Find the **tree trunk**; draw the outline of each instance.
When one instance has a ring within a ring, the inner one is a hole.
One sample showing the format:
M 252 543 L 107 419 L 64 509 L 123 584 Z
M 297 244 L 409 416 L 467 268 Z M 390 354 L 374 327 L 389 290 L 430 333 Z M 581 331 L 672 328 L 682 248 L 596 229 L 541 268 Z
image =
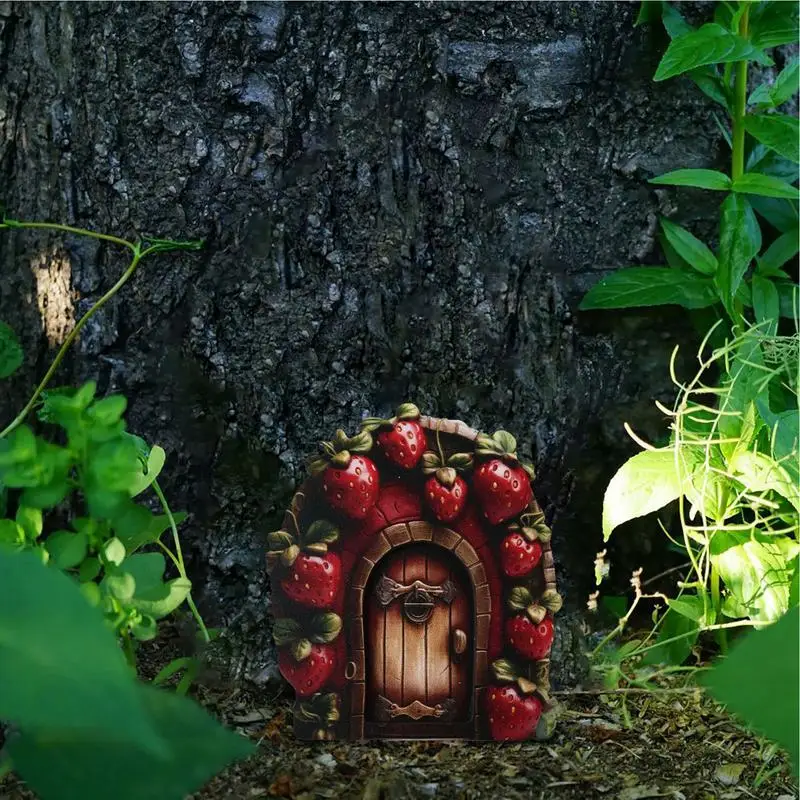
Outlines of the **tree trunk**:
M 687 338 L 685 317 L 671 312 L 594 315 L 576 311 L 583 292 L 616 265 L 659 262 L 655 240 L 658 211 L 674 215 L 676 193 L 653 190 L 646 179 L 673 168 L 713 166 L 719 136 L 703 97 L 682 80 L 654 85 L 651 78 L 665 41 L 633 25 L 638 3 L 230 3 L 0 3 L 0 198 L 14 218 L 59 221 L 129 237 L 139 234 L 206 239 L 202 252 L 153 257 L 84 332 L 54 384 L 96 379 L 102 391 L 122 391 L 129 399 L 129 427 L 169 453 L 163 481 L 173 506 L 192 512 L 183 532 L 202 606 L 213 624 L 229 625 L 229 663 L 235 676 L 263 679 L 272 672 L 264 535 L 275 526 L 317 443 L 341 426 L 353 432 L 364 414 L 388 415 L 401 400 L 485 430 L 510 429 L 537 466 L 536 493 L 552 524 L 559 575 L 571 612 L 562 616 L 552 672 L 559 684 L 577 679 L 580 612 L 591 588 L 593 554 L 601 548 L 600 512 L 604 487 L 618 465 L 636 449 L 621 429 L 626 419 L 647 437 L 664 431 L 652 400 L 670 401 L 668 353 Z M 4 421 L 17 411 L 77 317 L 114 283 L 125 266 L 125 252 L 83 239 L 1 232 L 1 316 L 20 333 L 28 359 L 0 404 Z M 680 193 L 680 221 L 702 220 L 697 192 Z

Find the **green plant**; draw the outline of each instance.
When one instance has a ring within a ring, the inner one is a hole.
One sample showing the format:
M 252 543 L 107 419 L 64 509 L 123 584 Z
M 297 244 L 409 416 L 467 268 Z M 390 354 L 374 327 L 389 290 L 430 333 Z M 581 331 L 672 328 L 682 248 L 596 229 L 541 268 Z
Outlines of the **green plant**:
M 646 3 L 639 21 L 650 21 L 659 16 L 672 40 L 658 67 L 656 82 L 685 74 L 728 113 L 731 129 L 721 126 L 732 151 L 730 174 L 708 169 L 678 169 L 650 180 L 653 185 L 693 187 L 727 194 L 720 209 L 719 241 L 715 252 L 685 228 L 662 218 L 660 239 L 668 267 L 630 267 L 616 271 L 595 285 L 580 303 L 583 310 L 676 304 L 692 310 L 709 309 L 719 312 L 736 328 L 746 320 L 775 326 L 779 316 L 792 317 L 797 303 L 798 287 L 784 268 L 798 253 L 797 170 L 800 131 L 796 117 L 775 111 L 798 91 L 798 59 L 790 61 L 773 84 L 762 85 L 747 97 L 748 63 L 773 64 L 765 49 L 798 40 L 798 11 L 795 2 L 743 2 L 717 4 L 714 21 L 694 30 L 668 2 Z M 758 215 L 770 225 L 776 237 L 768 247 L 764 247 Z
M 145 256 L 175 250 L 196 250 L 201 243 L 148 238 L 135 242 L 58 224 L 25 222 L 4 218 L 0 229 L 44 229 L 88 236 L 128 248 L 133 257 L 120 279 L 79 320 L 58 351 L 48 371 L 16 418 L 0 434 L 0 544 L 4 549 L 33 551 L 42 561 L 66 572 L 78 582 L 88 602 L 103 609 L 107 622 L 120 637 L 130 664 L 135 665 L 135 643 L 155 638 L 158 621 L 186 602 L 205 642 L 211 637 L 192 599 L 177 528 L 185 514 L 173 514 L 157 479 L 167 458 L 163 449 L 127 432 L 123 416 L 127 403 L 121 394 L 95 399 L 96 384 L 90 382 L 77 389 L 47 389 L 50 380 L 86 322 L 129 280 Z M 22 363 L 22 350 L 10 327 L 0 323 L 0 376 L 9 377 Z M 151 490 L 163 513 L 158 515 L 134 499 Z M 35 410 L 48 436 L 38 436 L 23 422 Z M 185 667 L 187 675 L 194 676 L 196 667 L 179 661 L 172 671 Z M 178 576 L 165 582 L 166 557 Z M 168 531 L 171 535 L 171 548 L 161 540 Z M 139 552 L 146 546 L 157 547 L 160 551 Z M 187 689 L 185 680 L 178 685 L 181 692 Z
M 98 800 L 102 798 L 178 800 L 195 790 L 225 765 L 252 752 L 251 742 L 225 730 L 191 700 L 142 684 L 135 678 L 99 610 L 87 603 L 75 583 L 57 570 L 46 568 L 33 553 L 11 553 L 0 549 L 0 718 L 10 724 L 0 774 L 15 770 L 42 800 Z

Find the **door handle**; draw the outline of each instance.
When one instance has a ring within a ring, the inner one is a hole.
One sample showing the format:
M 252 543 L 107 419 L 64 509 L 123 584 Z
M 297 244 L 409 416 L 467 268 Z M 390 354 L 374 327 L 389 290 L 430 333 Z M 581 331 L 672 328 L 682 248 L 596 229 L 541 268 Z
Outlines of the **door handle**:
M 454 654 L 460 656 L 466 651 L 467 645 L 467 634 L 462 630 L 457 628 L 452 631 L 452 647 Z

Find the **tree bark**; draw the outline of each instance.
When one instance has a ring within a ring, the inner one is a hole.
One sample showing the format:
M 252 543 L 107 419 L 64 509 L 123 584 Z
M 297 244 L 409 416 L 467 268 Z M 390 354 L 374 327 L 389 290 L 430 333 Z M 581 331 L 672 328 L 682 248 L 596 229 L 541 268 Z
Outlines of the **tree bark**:
M 388 415 L 400 401 L 413 400 L 428 414 L 461 419 L 480 430 L 510 429 L 537 466 L 536 493 L 552 524 L 559 577 L 572 613 L 563 614 L 554 656 L 555 683 L 570 683 L 580 673 L 578 614 L 592 585 L 593 554 L 601 548 L 600 513 L 605 483 L 635 448 L 621 429 L 624 419 L 652 438 L 664 430 L 652 400 L 670 401 L 668 354 L 689 336 L 687 319 L 673 311 L 598 315 L 575 310 L 585 290 L 617 265 L 658 262 L 657 213 L 705 229 L 700 193 L 654 190 L 646 179 L 673 168 L 714 166 L 719 136 L 704 97 L 681 79 L 657 85 L 650 80 L 665 41 L 634 24 L 637 3 L 236 3 L 0 3 L 0 198 L 14 218 L 59 221 L 129 237 L 139 234 L 206 239 L 203 252 L 152 258 L 86 330 L 55 384 L 97 379 L 101 391 L 121 391 L 129 397 L 129 427 L 169 453 L 163 481 L 173 506 L 192 512 L 182 532 L 210 622 L 227 625 L 231 674 L 261 680 L 272 673 L 264 535 L 276 525 L 318 442 L 339 426 L 353 432 L 364 414 Z M 1 317 L 19 330 L 28 359 L 0 404 L 3 420 L 19 408 L 73 322 L 122 273 L 125 253 L 81 239 L 4 232 L 0 235 Z

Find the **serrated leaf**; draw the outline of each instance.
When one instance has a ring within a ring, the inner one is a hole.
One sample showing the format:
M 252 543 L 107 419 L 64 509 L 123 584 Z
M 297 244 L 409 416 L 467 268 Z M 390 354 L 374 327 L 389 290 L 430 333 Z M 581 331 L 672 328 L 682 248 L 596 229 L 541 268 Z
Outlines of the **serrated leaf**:
M 603 529 L 604 541 L 608 540 L 614 529 L 625 522 L 657 510 L 679 497 L 681 493 L 681 481 L 676 468 L 674 451 L 670 448 L 658 450 L 650 450 L 639 453 L 631 458 L 619 469 L 610 482 L 605 493 L 603 507 Z
M 744 119 L 745 130 L 760 142 L 769 148 L 795 163 L 800 162 L 800 122 L 797 117 L 781 114 L 771 114 L 769 115 L 746 115 Z
M 687 230 L 663 217 L 661 223 L 665 236 L 677 253 L 683 259 L 699 272 L 706 275 L 712 275 L 716 272 L 718 265 L 717 259 L 708 247 Z
M 740 193 L 793 200 L 797 201 L 800 197 L 800 189 L 774 177 L 757 173 L 745 173 L 734 181 L 732 191 Z
M 619 270 L 604 278 L 592 287 L 583 299 L 579 307 L 584 310 L 643 307 L 665 305 L 679 305 L 689 309 L 698 309 L 714 305 L 718 301 L 713 281 L 695 273 L 660 267 L 632 267 Z
M 88 549 L 88 537 L 83 533 L 75 533 L 68 531 L 58 531 L 49 535 L 44 543 L 53 563 L 59 568 L 63 570 L 74 568 L 83 562 L 86 557 Z
M 696 30 L 680 35 L 672 41 L 660 62 L 654 77 L 654 81 L 662 81 L 704 65 L 725 63 L 747 59 L 769 66 L 774 63 L 765 53 L 745 39 L 732 33 L 716 23 L 708 23 Z
M 693 187 L 722 191 L 728 191 L 731 186 L 731 179 L 722 172 L 705 169 L 680 169 L 659 176 L 649 180 L 649 183 L 657 185 L 667 185 Z
M 17 337 L 12 328 L 0 320 L 0 379 L 7 378 L 19 369 L 23 361 L 23 351 Z

